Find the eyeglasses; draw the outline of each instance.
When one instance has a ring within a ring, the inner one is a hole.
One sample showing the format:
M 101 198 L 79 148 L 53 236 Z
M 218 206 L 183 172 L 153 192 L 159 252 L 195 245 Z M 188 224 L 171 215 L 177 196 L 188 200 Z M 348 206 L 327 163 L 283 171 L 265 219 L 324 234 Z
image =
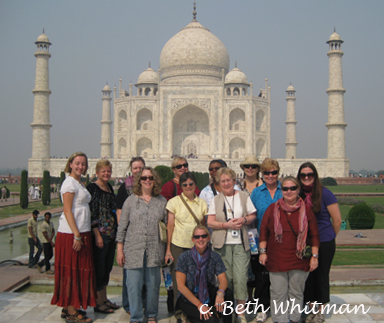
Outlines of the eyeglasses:
M 140 179 L 144 181 L 148 180 L 153 181 L 154 179 L 154 177 L 152 176 L 141 176 Z
M 183 183 L 182 185 L 183 187 L 187 187 L 188 185 L 191 186 L 192 186 L 196 183 L 192 182 L 188 182 L 190 183 Z
M 259 167 L 258 165 L 252 164 L 245 164 L 247 165 L 243 165 L 243 167 L 248 169 L 249 168 L 255 169 Z
M 263 171 L 263 175 L 267 176 L 270 175 L 277 175 L 278 173 L 278 171 L 276 170 L 272 171 Z
M 300 177 L 303 181 L 307 176 L 309 180 L 310 178 L 310 180 L 314 178 L 315 174 L 312 172 L 310 173 L 300 173 Z
M 189 164 L 187 163 L 183 163 L 185 164 L 181 164 L 174 167 L 174 168 L 179 169 L 183 168 L 181 167 L 188 168 Z
M 208 234 L 205 234 L 201 235 L 193 235 L 193 237 L 196 241 L 197 240 L 201 238 L 205 239 L 206 238 L 208 237 Z
M 220 169 L 222 167 L 211 167 L 213 168 L 209 168 L 209 170 L 210 172 L 215 170 L 216 171 Z
M 287 187 L 282 187 L 282 190 L 285 192 L 290 191 L 288 190 L 295 191 L 298 189 L 298 186 L 289 186 L 291 187 L 285 186 Z

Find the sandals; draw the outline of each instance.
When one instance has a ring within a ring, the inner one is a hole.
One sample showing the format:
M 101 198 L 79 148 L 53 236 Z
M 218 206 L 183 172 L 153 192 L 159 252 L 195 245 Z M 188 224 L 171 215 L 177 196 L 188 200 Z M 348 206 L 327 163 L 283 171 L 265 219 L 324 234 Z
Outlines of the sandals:
M 107 300 L 104 304 L 110 308 L 114 310 L 116 310 L 120 308 L 122 306 L 120 306 L 115 303 L 113 303 L 109 300 Z
M 77 311 L 76 314 L 72 315 L 68 315 L 65 320 L 68 323 L 91 323 L 94 321 L 90 318 L 89 318 L 86 316 Z
M 106 303 L 103 304 L 94 306 L 96 307 L 94 307 L 94 312 L 96 312 L 106 314 L 110 314 L 114 313 L 114 309 L 113 309 L 106 305 Z
M 61 312 L 61 318 L 65 319 L 69 315 L 68 310 L 63 308 Z M 86 315 L 86 311 L 79 309 L 77 309 L 77 313 L 78 313 L 84 316 Z

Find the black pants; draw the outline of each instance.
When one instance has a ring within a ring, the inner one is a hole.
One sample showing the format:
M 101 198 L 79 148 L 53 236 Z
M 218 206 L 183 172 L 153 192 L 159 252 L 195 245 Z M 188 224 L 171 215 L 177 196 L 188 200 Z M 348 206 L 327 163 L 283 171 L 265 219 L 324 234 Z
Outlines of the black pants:
M 265 266 L 261 265 L 259 262 L 259 255 L 251 255 L 251 266 L 253 273 L 255 276 L 255 287 L 254 298 L 258 300 L 258 305 L 263 305 L 265 309 L 270 307 L 270 286 L 269 273 Z
M 200 319 L 200 313 L 197 307 L 180 296 L 178 300 L 177 299 L 176 309 L 179 309 L 187 315 L 188 320 L 192 323 L 202 322 L 207 323 L 218 323 L 219 319 L 216 315 L 216 313 L 212 314 L 208 320 Z M 209 289 L 209 297 L 210 299 L 209 306 L 214 306 L 215 304 L 216 295 L 218 288 L 210 284 Z M 227 288 L 225 294 L 224 301 L 232 301 L 232 307 L 235 308 L 233 303 L 234 299 L 233 297 L 233 293 L 231 289 Z M 223 315 L 219 312 L 219 317 L 222 317 L 224 323 L 232 323 L 232 315 Z
M 104 287 L 108 285 L 109 281 L 110 273 L 113 267 L 114 258 L 115 254 L 116 244 L 115 240 L 110 238 L 109 236 L 102 235 L 103 243 L 103 248 L 101 249 L 97 247 L 95 242 L 95 238 L 93 235 L 93 258 L 95 270 L 96 278 L 96 290 L 99 291 L 103 290 Z
M 325 242 L 321 242 L 319 250 L 318 267 L 314 271 L 310 273 L 306 281 L 305 289 L 304 294 L 304 303 L 317 301 L 318 303 L 325 304 L 330 301 L 330 296 L 329 275 L 332 262 L 335 252 L 336 247 L 335 240 Z
M 50 270 L 50 260 L 52 259 L 53 255 L 53 248 L 51 244 L 49 243 L 43 243 L 44 257 L 44 262 L 46 270 L 46 271 Z

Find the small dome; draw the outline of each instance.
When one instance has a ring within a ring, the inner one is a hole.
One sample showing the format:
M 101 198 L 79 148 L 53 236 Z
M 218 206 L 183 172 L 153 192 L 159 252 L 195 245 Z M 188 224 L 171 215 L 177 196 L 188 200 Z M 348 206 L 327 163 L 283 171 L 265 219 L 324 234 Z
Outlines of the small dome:
M 149 68 L 142 72 L 139 77 L 137 83 L 140 84 L 145 83 L 158 84 L 158 80 L 159 78 L 157 73 L 150 67 Z
M 43 42 L 51 44 L 48 38 L 45 34 L 44 31 L 38 38 L 36 42 Z
M 103 91 L 111 91 L 111 90 L 108 84 L 106 84 L 102 90 Z
M 295 90 L 293 86 L 291 85 L 289 86 L 288 87 L 286 91 L 287 92 L 293 92 L 294 91 L 295 93 Z
M 226 75 L 225 80 L 225 84 L 235 83 L 248 84 L 248 81 L 246 76 L 245 73 L 236 67 L 233 69 Z
M 329 43 L 335 41 L 343 43 L 343 41 L 341 39 L 340 35 L 335 32 L 330 36 L 330 37 L 328 41 L 326 42 Z

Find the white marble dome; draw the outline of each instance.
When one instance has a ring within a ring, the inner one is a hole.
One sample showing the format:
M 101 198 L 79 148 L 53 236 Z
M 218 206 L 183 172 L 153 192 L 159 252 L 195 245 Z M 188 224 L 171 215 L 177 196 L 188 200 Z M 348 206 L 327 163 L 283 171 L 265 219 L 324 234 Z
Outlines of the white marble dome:
M 226 74 L 229 69 L 229 56 L 226 48 L 222 42 L 206 28 L 196 21 L 193 21 L 189 24 L 167 42 L 163 48 L 160 57 L 160 62 L 159 66 L 162 74 L 162 79 L 175 76 L 181 76 L 200 75 L 217 77 L 221 78 L 223 68 Z
M 292 92 L 292 91 L 296 92 L 295 89 L 292 85 L 289 85 L 287 88 L 286 92 Z
M 102 90 L 103 91 L 111 91 L 111 90 L 108 84 L 106 84 Z
M 50 43 L 50 42 L 47 36 L 43 33 L 38 37 L 36 42 L 41 42 Z
M 225 80 L 225 84 L 248 84 L 248 81 L 246 76 L 245 73 L 236 67 L 233 69 L 226 75 Z
M 154 84 L 152 83 L 158 84 L 158 74 L 150 67 L 144 71 L 139 75 L 138 82 L 137 82 L 138 84 L 149 83 Z
M 330 36 L 329 41 L 341 41 L 341 39 L 340 35 L 335 32 Z

